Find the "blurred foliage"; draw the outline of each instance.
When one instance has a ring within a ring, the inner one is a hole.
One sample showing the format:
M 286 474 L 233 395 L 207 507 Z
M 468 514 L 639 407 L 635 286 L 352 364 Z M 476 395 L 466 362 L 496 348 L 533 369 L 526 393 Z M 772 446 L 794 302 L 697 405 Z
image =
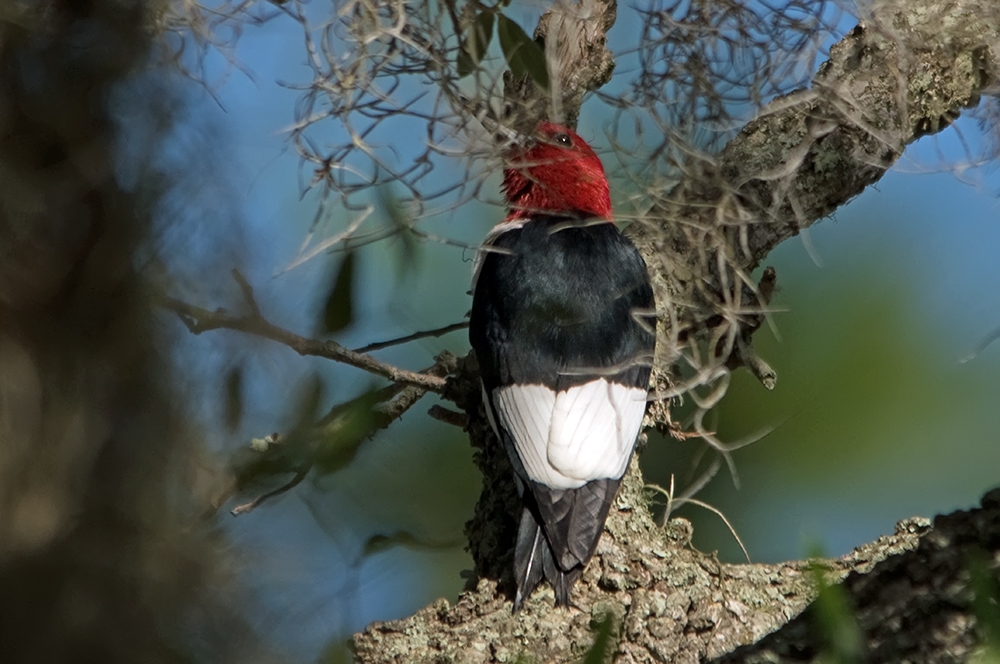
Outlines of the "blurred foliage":
M 335 419 L 328 420 L 324 425 L 316 452 L 316 461 L 321 472 L 329 473 L 342 469 L 353 460 L 361 444 L 373 434 L 381 421 L 374 409 L 380 401 L 377 391 L 369 390 L 338 409 Z
M 289 431 L 254 439 L 250 447 L 239 451 L 231 460 L 232 490 L 238 494 L 259 493 L 255 499 L 234 509 L 234 515 L 249 512 L 267 500 L 297 486 L 313 469 L 319 475 L 329 475 L 345 469 L 354 459 L 362 445 L 378 431 L 391 423 L 389 417 L 377 409 L 396 388 L 371 389 L 348 401 L 335 406 L 324 416 L 320 416 L 319 405 L 323 399 L 323 384 L 317 375 L 299 385 L 295 406 L 296 421 Z
M 614 640 L 617 631 L 614 613 L 609 612 L 593 625 L 595 638 L 593 643 L 582 660 L 582 664 L 602 664 L 613 660 L 613 655 L 616 649 Z
M 243 413 L 243 386 L 244 374 L 241 366 L 235 366 L 226 373 L 224 384 L 224 420 L 227 428 L 231 431 L 238 429 Z
M 412 230 L 413 221 L 397 196 L 393 194 L 389 186 L 385 186 L 376 190 L 376 198 L 379 205 L 379 210 L 396 230 L 393 246 L 397 247 L 395 258 L 392 262 L 396 273 L 396 284 L 397 288 L 407 277 L 412 277 L 420 267 L 421 251 L 422 244 Z
M 0 554 L 0 633 L 4 662 L 120 662 L 261 661 L 266 653 L 231 604 L 240 594 L 216 556 L 221 539 L 190 521 L 201 507 L 191 491 L 198 432 L 190 426 L 173 393 L 148 294 L 151 285 L 136 269 L 152 252 L 147 243 L 161 194 L 173 186 L 167 178 L 141 179 L 153 169 L 123 176 L 120 168 L 127 131 L 118 123 L 121 106 L 158 110 L 141 116 L 150 148 L 170 130 L 171 85 L 135 76 L 151 61 L 150 29 L 158 3 L 114 0 L 61 1 L 7 4 L 0 18 L 0 280 Z M 164 96 L 146 107 L 151 91 Z
M 821 564 L 812 564 L 811 572 L 813 581 L 818 592 L 816 598 L 808 609 L 813 628 L 821 635 L 819 639 L 823 646 L 823 652 L 818 661 L 827 664 L 860 664 L 864 659 L 865 646 L 862 633 L 855 617 L 851 601 L 846 589 L 840 584 L 832 585 L 826 582 L 825 575 L 828 570 Z M 823 554 L 815 549 L 811 558 L 819 558 Z
M 992 664 L 1000 661 L 1000 561 L 994 562 L 985 551 L 980 550 L 977 555 L 971 557 L 968 564 L 973 594 L 972 607 L 982 645 L 981 652 L 973 661 L 977 664 Z
M 457 56 L 456 65 L 456 71 L 459 77 L 464 77 L 472 73 L 485 55 L 492 39 L 495 14 L 490 11 L 481 11 L 476 17 L 462 37 L 460 50 Z
M 337 271 L 323 308 L 323 314 L 318 330 L 319 334 L 331 334 L 341 331 L 350 325 L 354 318 L 353 294 L 354 290 L 355 268 L 357 252 L 348 251 L 344 256 Z

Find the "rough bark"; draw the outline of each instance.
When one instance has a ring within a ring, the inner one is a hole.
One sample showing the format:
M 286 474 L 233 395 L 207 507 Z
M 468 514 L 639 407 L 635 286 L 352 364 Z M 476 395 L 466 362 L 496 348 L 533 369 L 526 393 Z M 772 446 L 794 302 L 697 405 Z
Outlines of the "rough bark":
M 692 529 L 684 519 L 675 519 L 662 529 L 650 517 L 637 468 L 633 467 L 621 491 L 596 555 L 573 592 L 575 607 L 554 609 L 551 588 L 535 592 L 518 615 L 511 615 L 509 574 L 498 581 L 485 575 L 453 605 L 442 599 L 407 619 L 373 624 L 353 640 L 359 662 L 442 662 L 473 663 L 526 661 L 566 662 L 579 660 L 594 641 L 594 626 L 611 614 L 614 628 L 614 662 L 701 662 L 726 653 L 740 645 L 751 643 L 800 613 L 815 596 L 812 569 L 820 567 L 828 584 L 838 582 L 851 572 L 865 573 L 888 558 L 914 549 L 929 530 L 927 519 L 911 519 L 898 524 L 895 532 L 836 560 L 791 562 L 777 565 L 723 565 L 713 556 L 687 547 Z
M 851 573 L 844 583 L 850 632 L 855 632 L 845 647 L 855 652 L 844 653 L 843 638 L 838 645 L 828 618 L 823 616 L 819 606 L 813 606 L 787 625 L 753 645 L 741 648 L 717 661 L 721 664 L 777 664 L 818 661 L 831 651 L 873 664 L 880 662 L 918 662 L 926 664 L 967 661 L 983 647 L 984 635 L 993 649 L 1000 647 L 1000 633 L 991 633 L 1000 622 L 999 595 L 1000 582 L 1000 488 L 985 495 L 980 508 L 937 517 L 931 530 L 921 537 L 917 547 L 882 561 L 867 573 Z
M 768 387 L 774 386 L 774 372 L 752 352 L 751 336 L 764 317 L 739 311 L 740 302 L 766 306 L 776 278 L 770 269 L 758 285 L 747 276 L 774 247 L 835 210 L 884 174 L 911 141 L 944 128 L 995 80 L 1000 49 L 1000 11 L 991 2 L 924 0 L 883 4 L 834 47 L 808 88 L 772 101 L 713 159 L 703 160 L 649 216 L 658 222 L 634 224 L 627 231 L 643 252 L 654 281 L 661 318 L 657 387 L 672 390 L 672 372 L 683 344 L 708 341 L 719 367 L 747 366 Z M 576 608 L 554 609 L 550 590 L 536 592 L 519 615 L 511 615 L 511 552 L 518 506 L 507 460 L 483 419 L 474 357 L 465 359 L 443 395 L 470 413 L 469 433 L 486 480 L 474 519 L 466 526 L 476 576 L 454 606 L 442 599 L 408 619 L 374 624 L 353 639 L 358 662 L 458 662 L 569 661 L 579 658 L 593 641 L 593 626 L 608 614 L 614 617 L 615 662 L 706 661 L 761 638 L 798 615 L 816 595 L 806 561 L 774 565 L 727 565 L 687 547 L 691 526 L 679 519 L 660 529 L 651 519 L 637 462 L 633 462 L 597 553 L 574 592 Z M 963 548 L 976 541 L 997 556 L 996 528 L 966 525 L 997 522 L 998 501 L 992 493 L 980 511 L 938 520 L 935 531 L 921 518 L 901 522 L 894 533 L 837 560 L 821 561 L 827 582 L 853 573 L 846 587 L 871 605 L 870 619 L 877 623 L 882 601 L 907 608 L 910 593 L 924 592 L 923 616 L 949 621 L 945 626 L 965 650 L 974 640 L 968 609 L 968 590 L 950 586 L 946 595 L 934 578 L 943 569 L 927 562 L 961 539 Z M 548 53 L 586 54 L 580 70 L 591 78 L 560 78 L 560 108 L 551 98 L 548 109 L 573 125 L 583 92 L 603 84 L 611 69 L 600 33 L 613 23 L 614 3 L 589 3 L 588 24 L 560 4 L 543 17 L 536 34 Z M 746 653 L 730 661 L 766 661 L 774 653 L 798 652 L 795 640 Z M 576 24 L 585 44 L 575 50 L 553 44 L 552 25 L 565 40 Z M 509 81 L 508 103 L 532 95 L 531 83 Z M 669 409 L 663 401 L 649 409 L 652 424 L 669 424 Z M 871 632 L 885 661 L 893 661 L 892 643 Z M 934 602 L 959 602 L 964 608 L 942 615 Z M 791 639 L 800 638 L 803 629 L 793 622 Z M 908 585 L 908 573 L 925 580 Z M 959 565 L 962 552 L 948 559 Z
M 540 90 L 533 80 L 527 77 L 515 79 L 509 70 L 504 77 L 507 114 L 520 131 L 529 132 L 540 119 L 547 119 L 572 127 L 576 126 L 585 93 L 598 89 L 610 80 L 615 64 L 613 57 L 607 46 L 607 31 L 614 25 L 617 15 L 617 2 L 613 0 L 583 0 L 573 3 L 563 0 L 542 16 L 534 34 L 535 39 L 544 49 L 550 80 L 550 90 Z

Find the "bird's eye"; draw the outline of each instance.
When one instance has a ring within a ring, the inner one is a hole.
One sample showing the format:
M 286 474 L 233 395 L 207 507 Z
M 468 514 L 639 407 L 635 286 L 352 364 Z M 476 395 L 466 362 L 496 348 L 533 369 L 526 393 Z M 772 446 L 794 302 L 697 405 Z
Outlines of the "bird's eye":
M 553 136 L 554 141 L 559 145 L 564 146 L 572 146 L 571 138 L 567 134 L 563 133 L 558 133 Z

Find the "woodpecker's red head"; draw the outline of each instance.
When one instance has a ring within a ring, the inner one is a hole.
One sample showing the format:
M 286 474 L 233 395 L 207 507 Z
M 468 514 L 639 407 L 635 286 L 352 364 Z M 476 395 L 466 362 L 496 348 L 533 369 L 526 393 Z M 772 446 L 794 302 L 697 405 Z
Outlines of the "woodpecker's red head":
M 503 191 L 513 217 L 542 213 L 580 213 L 611 219 L 611 208 L 609 188 L 601 161 L 587 143 L 571 129 L 552 123 L 544 122 L 539 124 L 533 142 L 528 146 L 515 150 L 508 160 L 508 165 L 504 172 Z

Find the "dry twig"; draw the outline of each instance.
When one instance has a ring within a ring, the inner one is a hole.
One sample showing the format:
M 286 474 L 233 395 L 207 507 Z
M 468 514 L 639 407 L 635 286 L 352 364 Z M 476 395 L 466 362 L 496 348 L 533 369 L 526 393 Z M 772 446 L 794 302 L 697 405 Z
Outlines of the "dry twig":
M 262 314 L 249 284 L 234 269 L 234 276 L 243 291 L 246 306 L 251 313 L 243 315 L 234 315 L 221 308 L 211 311 L 166 295 L 160 296 L 159 302 L 161 306 L 176 313 L 192 333 L 197 335 L 210 330 L 229 329 L 257 335 L 284 344 L 301 355 L 321 357 L 349 365 L 386 378 L 394 382 L 412 385 L 436 392 L 442 392 L 446 382 L 443 377 L 406 370 L 375 359 L 364 353 L 350 350 L 331 340 L 324 341 L 303 337 L 270 323 Z

